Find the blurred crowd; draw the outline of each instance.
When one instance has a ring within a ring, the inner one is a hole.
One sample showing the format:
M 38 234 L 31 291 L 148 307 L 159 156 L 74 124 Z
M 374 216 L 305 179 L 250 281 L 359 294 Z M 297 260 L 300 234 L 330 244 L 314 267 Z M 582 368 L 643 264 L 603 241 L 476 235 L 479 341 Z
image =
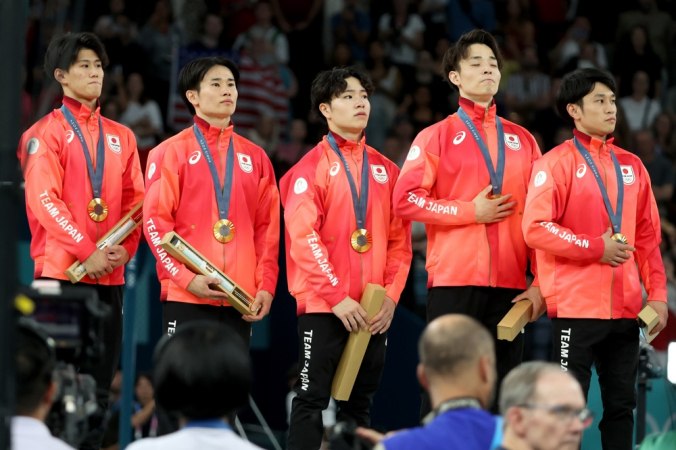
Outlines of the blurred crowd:
M 24 129 L 61 103 L 60 87 L 49 83 L 41 70 L 44 53 L 52 36 L 61 30 L 94 31 L 104 42 L 110 58 L 101 99 L 102 114 L 133 129 L 143 164 L 150 149 L 191 122 L 176 93 L 176 76 L 181 67 L 193 57 L 222 54 L 233 58 L 240 66 L 239 98 L 234 120 L 237 131 L 267 151 L 279 178 L 319 140 L 326 130 L 309 107 L 310 82 L 319 70 L 353 64 L 365 66 L 376 85 L 367 132 L 368 142 L 401 167 L 415 134 L 457 110 L 457 93 L 446 86 L 438 69 L 444 53 L 460 35 L 475 28 L 487 29 L 499 40 L 505 59 L 497 102 L 499 115 L 526 127 L 535 137 L 543 153 L 572 137 L 572 129 L 557 113 L 553 103 L 562 76 L 576 68 L 595 67 L 610 72 L 618 83 L 618 120 L 614 138 L 619 145 L 637 154 L 648 169 L 663 222 L 663 255 L 668 276 L 671 308 L 676 311 L 676 280 L 673 267 L 676 256 L 676 204 L 674 196 L 676 140 L 676 0 L 597 0 L 590 2 L 563 0 L 179 0 L 86 2 L 82 0 L 31 0 L 26 42 L 25 85 L 22 114 Z M 424 305 L 426 277 L 424 270 L 425 240 L 424 226 L 413 227 L 416 255 L 409 285 L 408 306 L 418 310 Z

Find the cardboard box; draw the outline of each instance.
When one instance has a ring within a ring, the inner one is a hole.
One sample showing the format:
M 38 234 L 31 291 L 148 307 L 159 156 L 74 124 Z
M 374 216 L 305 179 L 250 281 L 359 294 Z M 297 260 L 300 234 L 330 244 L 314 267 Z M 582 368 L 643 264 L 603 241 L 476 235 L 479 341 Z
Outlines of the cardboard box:
M 522 300 L 514 304 L 514 305 L 508 313 L 497 326 L 497 335 L 498 339 L 503 340 L 513 341 L 529 321 L 532 315 L 533 305 L 530 300 Z
M 649 344 L 659 333 L 657 333 L 651 336 L 650 333 L 659 322 L 659 315 L 650 305 L 646 305 L 646 307 L 638 314 L 639 322 L 640 326 L 645 329 L 645 338 Z
M 333 380 L 331 393 L 333 398 L 345 401 L 349 400 L 353 386 L 355 381 L 371 336 L 371 331 L 359 329 L 357 332 L 351 332 L 341 358 Z M 369 320 L 373 318 L 381 309 L 386 294 L 386 290 L 382 287 L 378 285 L 368 283 L 365 289 L 360 303 L 366 312 Z

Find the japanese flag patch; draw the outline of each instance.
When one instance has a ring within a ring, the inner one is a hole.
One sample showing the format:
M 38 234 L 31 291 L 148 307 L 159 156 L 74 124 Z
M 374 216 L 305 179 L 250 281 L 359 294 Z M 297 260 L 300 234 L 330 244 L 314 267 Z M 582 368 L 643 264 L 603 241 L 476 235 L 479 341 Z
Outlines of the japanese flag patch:
M 385 168 L 383 165 L 371 165 L 371 170 L 373 177 L 375 181 L 381 184 L 383 184 L 387 182 L 389 178 Z
M 620 165 L 621 173 L 622 173 L 623 181 L 625 185 L 630 185 L 634 183 L 635 181 L 635 176 L 633 168 L 631 165 Z
M 243 171 L 247 173 L 251 173 L 253 169 L 253 166 L 252 161 L 250 156 L 245 154 L 239 153 L 237 153 L 238 160 L 240 167 Z
M 119 136 L 107 134 L 106 133 L 107 143 L 110 150 L 117 154 L 121 153 L 121 147 L 120 140 Z
M 517 150 L 521 149 L 521 143 L 518 135 L 514 134 L 504 133 L 505 143 L 509 148 L 513 150 Z

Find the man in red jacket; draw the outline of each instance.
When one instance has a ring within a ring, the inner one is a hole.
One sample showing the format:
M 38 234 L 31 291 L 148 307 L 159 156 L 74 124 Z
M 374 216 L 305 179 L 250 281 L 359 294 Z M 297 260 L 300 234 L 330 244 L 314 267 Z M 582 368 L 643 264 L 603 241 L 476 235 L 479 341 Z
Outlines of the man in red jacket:
M 535 163 L 524 214 L 523 229 L 527 244 L 536 250 L 540 281 L 548 314 L 552 319 L 553 357 L 563 370 L 571 372 L 579 381 L 586 396 L 589 389 L 592 363 L 597 367 L 604 408 L 603 418 L 599 424 L 604 449 L 632 449 L 633 411 L 636 405 L 635 383 L 637 374 L 639 333 L 637 315 L 643 306 L 641 280 L 648 294 L 648 303 L 659 313 L 659 324 L 652 333 L 662 330 L 667 322 L 666 279 L 659 247 L 661 239 L 660 220 L 647 171 L 638 157 L 614 145 L 611 135 L 615 127 L 617 107 L 614 80 L 598 69 L 581 69 L 564 78 L 557 101 L 557 107 L 562 117 L 575 125 L 574 138 L 556 147 Z M 539 299 L 534 299 L 534 309 L 541 310 Z
M 240 335 L 248 348 L 251 331 L 251 322 L 260 320 L 269 312 L 278 277 L 279 196 L 271 163 L 263 149 L 235 133 L 231 117 L 236 108 L 239 73 L 235 62 L 221 57 L 206 57 L 189 62 L 179 73 L 179 89 L 189 110 L 195 114 L 193 125 L 167 140 L 151 151 L 146 172 L 146 199 L 144 203 L 144 232 L 157 260 L 157 271 L 162 287 L 164 331 L 170 334 L 183 324 L 199 319 L 216 320 L 229 325 Z M 162 249 L 160 242 L 163 236 L 173 230 L 256 299 L 251 309 L 259 311 L 257 315 L 242 315 L 228 304 L 226 294 L 209 286 L 219 280 L 203 275 L 197 275 Z
M 411 259 L 410 222 L 395 217 L 392 213 L 391 193 L 398 175 L 398 167 L 374 149 L 366 145 L 364 132 L 370 113 L 369 96 L 375 88 L 367 74 L 353 67 L 322 71 L 312 84 L 312 109 L 321 113 L 321 118 L 328 123 L 329 134 L 281 179 L 280 186 L 286 229 L 287 275 L 289 288 L 297 303 L 301 362 L 291 413 L 288 449 L 319 449 L 322 439 L 322 412 L 329 404 L 333 377 L 350 332 L 360 328 L 369 330 L 372 334 L 349 401 L 338 401 L 338 420 L 352 420 L 362 427 L 369 424 L 371 403 L 379 384 L 385 357 L 387 331 L 391 324 L 395 308 L 406 281 Z M 367 283 L 377 284 L 388 290 L 380 312 L 369 321 L 366 312 L 359 303 Z
M 507 373 L 521 362 L 523 341 L 521 333 L 513 342 L 497 340 L 497 325 L 510 309 L 514 298 L 536 298 L 541 295 L 535 281 L 525 294 L 527 262 L 532 253 L 526 246 L 521 229 L 521 219 L 532 162 L 540 157 L 540 151 L 532 135 L 523 128 L 497 116 L 494 99 L 501 77 L 502 56 L 492 35 L 482 30 L 475 30 L 462 36 L 444 57 L 444 72 L 450 85 L 460 93 L 460 107 L 456 113 L 420 132 L 413 142 L 393 194 L 394 213 L 399 217 L 425 223 L 428 239 L 426 267 L 428 274 L 427 322 L 445 314 L 460 313 L 474 317 L 487 327 L 496 341 L 498 384 Z M 422 416 L 429 412 L 428 398 L 423 396 Z
M 101 116 L 98 103 L 104 75 L 103 67 L 108 63 L 106 52 L 98 37 L 90 33 L 56 35 L 45 54 L 45 72 L 61 84 L 64 94 L 62 107 L 47 114 L 22 135 L 18 150 L 24 174 L 27 214 L 31 231 L 31 256 L 35 262 L 34 277 L 53 279 L 70 284 L 64 273 L 77 259 L 82 262 L 88 275 L 75 285 L 95 288 L 100 299 L 111 307 L 111 315 L 105 320 L 102 339 L 105 345 L 105 358 L 89 371 L 97 383 L 98 401 L 103 409 L 107 408 L 109 388 L 118 365 L 122 338 L 122 300 L 124 280 L 124 266 L 136 252 L 141 230 L 135 230 L 122 243 L 100 251 L 95 243 L 124 216 L 143 199 L 143 179 L 133 132 L 122 125 Z M 103 435 L 96 431 L 89 435 L 82 448 L 99 448 Z

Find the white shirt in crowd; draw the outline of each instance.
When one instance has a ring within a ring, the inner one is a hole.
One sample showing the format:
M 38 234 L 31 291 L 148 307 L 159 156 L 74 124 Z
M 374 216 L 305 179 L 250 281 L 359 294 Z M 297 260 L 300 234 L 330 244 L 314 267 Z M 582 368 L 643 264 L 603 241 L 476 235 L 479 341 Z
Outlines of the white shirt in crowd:
M 387 41 L 386 47 L 392 61 L 396 64 L 415 65 L 417 56 L 416 50 L 412 47 L 405 43 L 394 45 Z M 425 31 L 426 27 L 421 17 L 416 14 L 410 14 L 408 18 L 407 22 L 401 31 L 402 35 L 409 39 L 414 39 L 417 34 Z M 390 13 L 386 13 L 381 16 L 379 23 L 379 30 L 387 30 L 391 29 L 391 23 L 392 17 Z
M 129 102 L 126 109 L 120 116 L 120 123 L 128 127 L 146 117 L 150 123 L 157 131 L 158 136 L 163 134 L 163 124 L 161 112 L 157 103 L 153 100 L 149 100 L 144 104 L 133 101 Z M 137 146 L 140 149 L 150 149 L 154 147 L 158 144 L 156 136 L 152 136 L 140 137 L 136 134 Z
M 25 416 L 13 416 L 11 424 L 11 450 L 74 450 L 73 448 L 62 441 L 52 436 L 46 425 L 42 422 L 34 418 Z
M 635 131 L 650 128 L 652 125 L 656 117 L 660 114 L 661 110 L 659 102 L 646 96 L 639 102 L 635 101 L 631 96 L 620 98 L 619 102 L 624 112 L 628 124 L 631 131 Z
M 151 438 L 145 438 L 134 442 L 126 448 L 129 450 L 225 450 L 254 450 L 260 448 L 242 439 L 232 431 L 228 429 L 195 427 L 193 428 L 185 428 L 173 433 L 164 436 Z

